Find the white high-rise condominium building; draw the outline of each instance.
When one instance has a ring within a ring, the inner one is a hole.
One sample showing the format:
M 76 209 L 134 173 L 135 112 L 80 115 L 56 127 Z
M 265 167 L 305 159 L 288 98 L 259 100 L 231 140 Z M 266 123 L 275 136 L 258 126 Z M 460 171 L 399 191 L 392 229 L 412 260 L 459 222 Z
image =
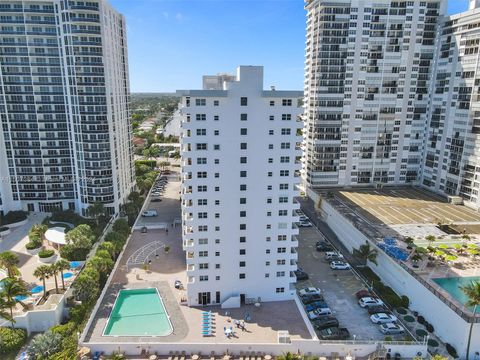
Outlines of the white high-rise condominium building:
M 132 163 L 133 158 L 129 117 L 129 86 L 125 19 L 104 0 L 77 1 L 55 0 L 0 1 L 0 114 L 2 128 L 0 132 L 0 211 L 6 212 L 10 210 L 47 211 L 54 209 L 72 209 L 81 213 L 93 202 L 102 202 L 112 213 L 117 211 L 132 188 L 134 179 Z
M 435 59 L 437 34 L 446 3 L 442 0 L 409 1 L 377 0 L 306 0 L 307 14 L 305 94 L 304 98 L 306 129 L 305 133 L 303 178 L 308 187 L 350 186 L 381 183 L 386 184 L 419 183 L 422 160 L 425 129 L 428 121 L 429 95 L 432 89 L 432 71 Z
M 182 167 L 182 185 L 183 243 L 187 259 L 187 295 L 189 305 L 210 304 L 223 304 L 235 306 L 244 301 L 271 301 L 292 299 L 295 292 L 294 284 L 296 280 L 294 272 L 297 268 L 297 239 L 298 229 L 295 223 L 299 219 L 295 211 L 300 205 L 293 199 L 298 193 L 300 148 L 302 123 L 298 119 L 301 112 L 299 101 L 303 94 L 298 91 L 263 90 L 263 66 L 240 66 L 233 81 L 225 81 L 222 90 L 197 90 L 181 91 L 182 96 L 181 109 L 183 115 L 181 143 Z
M 475 9 L 476 1 L 471 1 L 471 10 L 445 18 L 440 37 L 438 57 L 433 89 L 431 93 L 432 103 L 426 139 L 426 155 L 422 180 L 422 185 L 434 191 L 450 195 L 458 195 L 462 197 L 465 203 L 477 208 L 480 206 L 479 190 L 480 168 L 480 74 L 479 70 L 480 50 L 480 34 L 478 30 L 480 26 L 480 9 Z

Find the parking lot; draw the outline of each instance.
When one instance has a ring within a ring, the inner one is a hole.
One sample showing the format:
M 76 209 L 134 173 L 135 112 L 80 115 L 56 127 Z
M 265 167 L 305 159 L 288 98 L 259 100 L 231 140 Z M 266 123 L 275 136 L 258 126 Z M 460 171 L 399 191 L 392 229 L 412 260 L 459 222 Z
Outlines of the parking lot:
M 324 259 L 324 252 L 317 252 L 315 246 L 316 242 L 323 239 L 322 234 L 314 227 L 306 227 L 300 229 L 298 254 L 299 252 L 299 259 L 298 266 L 309 274 L 309 279 L 297 282 L 297 290 L 309 286 L 320 288 L 323 291 L 325 300 L 342 327 L 346 327 L 349 331 L 352 339 L 365 340 L 383 340 L 385 336 L 379 329 L 379 325 L 373 324 L 370 320 L 369 315 L 367 310 L 362 308 L 358 305 L 355 293 L 359 290 L 364 288 L 362 282 L 349 270 L 331 270 L 328 262 Z M 405 335 L 391 336 L 394 339 L 403 340 Z
M 146 200 L 146 204 L 143 210 L 156 210 L 158 215 L 150 217 L 139 217 L 135 226 L 137 228 L 145 226 L 149 228 L 157 228 L 163 225 L 171 227 L 173 222 L 177 220 L 176 226 L 180 226 L 181 216 L 180 200 L 180 182 L 178 173 L 174 172 L 167 176 L 168 182 L 165 187 L 165 188 L 160 197 L 161 201 L 157 202 L 152 202 L 152 197 L 150 197 Z

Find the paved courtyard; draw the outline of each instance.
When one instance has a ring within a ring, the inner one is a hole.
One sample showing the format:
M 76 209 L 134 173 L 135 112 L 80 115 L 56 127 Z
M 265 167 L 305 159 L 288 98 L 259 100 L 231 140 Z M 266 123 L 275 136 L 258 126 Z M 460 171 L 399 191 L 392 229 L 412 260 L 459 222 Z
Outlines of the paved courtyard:
M 203 308 L 189 307 L 185 305 L 186 291 L 173 288 L 175 280 L 179 280 L 186 284 L 186 266 L 185 253 L 182 248 L 181 226 L 171 226 L 175 218 L 180 217 L 180 203 L 178 199 L 179 182 L 175 181 L 176 176 L 172 175 L 161 201 L 147 205 L 146 208 L 155 208 L 160 214 L 156 217 L 141 219 L 148 221 L 148 225 L 155 227 L 156 223 L 169 223 L 168 230 L 160 229 L 149 229 L 146 234 L 138 230 L 134 231 L 127 245 L 106 295 L 87 334 L 86 342 L 112 342 L 116 343 L 129 342 L 177 342 L 196 343 L 201 342 L 224 343 L 277 343 L 278 331 L 287 330 L 291 338 L 312 339 L 295 301 L 264 303 L 258 308 L 252 305 L 245 305 L 238 309 L 221 310 L 219 306 L 211 306 Z M 174 327 L 174 334 L 162 337 L 134 337 L 130 336 L 106 337 L 102 335 L 118 291 L 124 288 L 140 288 L 143 287 L 157 287 L 162 297 Z M 205 309 L 215 314 L 214 335 L 210 337 L 203 337 L 201 333 L 202 313 Z M 235 328 L 234 319 L 243 320 L 247 312 L 252 320 L 246 323 L 246 332 Z M 132 254 L 137 260 L 143 257 L 147 266 L 140 264 L 127 264 L 129 258 L 132 259 Z M 223 327 L 234 327 L 235 335 L 228 339 L 224 334 Z M 140 249 L 147 248 L 151 249 L 141 256 L 137 256 Z M 166 245 L 169 249 L 168 254 L 165 250 Z M 156 242 L 156 246 L 148 245 Z

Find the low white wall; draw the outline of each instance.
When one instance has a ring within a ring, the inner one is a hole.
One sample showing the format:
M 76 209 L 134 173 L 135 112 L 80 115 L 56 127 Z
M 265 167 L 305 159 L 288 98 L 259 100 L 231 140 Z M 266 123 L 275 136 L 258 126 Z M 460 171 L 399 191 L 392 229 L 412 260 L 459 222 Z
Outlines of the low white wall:
M 184 351 L 188 354 L 198 353 L 209 354 L 212 350 L 217 354 L 222 354 L 227 353 L 237 355 L 241 352 L 260 352 L 275 355 L 281 355 L 287 352 L 309 354 L 317 356 L 331 356 L 333 351 L 343 357 L 349 354 L 360 357 L 365 357 L 377 350 L 378 343 L 375 342 L 367 343 L 348 341 L 342 342 L 323 342 L 315 340 L 298 340 L 292 339 L 290 343 L 284 344 L 262 343 L 255 344 L 247 343 L 156 343 L 150 343 L 146 341 L 135 343 L 112 343 L 108 344 L 94 343 L 84 344 L 91 349 L 93 353 L 97 351 L 109 354 L 115 351 L 119 351 L 124 352 L 128 355 L 138 355 L 143 351 L 148 351 L 149 353 L 168 354 L 171 352 L 180 352 Z M 420 344 L 385 344 L 386 350 L 390 349 L 393 354 L 397 352 L 404 358 L 412 358 L 419 353 L 425 356 L 427 352 L 426 345 Z
M 466 346 L 470 325 L 452 309 L 418 281 L 390 257 L 381 250 L 377 248 L 380 252 L 377 258 L 378 266 L 371 264 L 371 268 L 382 280 L 385 284 L 389 286 L 399 295 L 407 295 L 410 300 L 410 309 L 418 311 L 422 315 L 434 326 L 435 333 L 444 341 L 453 345 L 463 359 L 466 355 Z M 364 243 L 369 239 L 344 217 L 331 206 L 327 201 L 323 200 L 321 204 L 321 209 L 325 215 L 326 222 L 350 252 Z M 480 351 L 480 323 L 475 323 L 472 338 L 470 355 L 473 359 L 474 351 Z M 375 243 L 369 242 L 375 247 Z
M 53 309 L 49 310 L 32 310 L 20 315 L 14 316 L 15 321 L 15 327 L 25 329 L 29 335 L 31 332 L 42 332 L 46 331 L 53 326 L 60 324 L 63 318 L 65 309 L 65 296 L 62 296 L 60 300 L 58 305 Z M 10 326 L 11 323 L 2 319 L 0 326 Z

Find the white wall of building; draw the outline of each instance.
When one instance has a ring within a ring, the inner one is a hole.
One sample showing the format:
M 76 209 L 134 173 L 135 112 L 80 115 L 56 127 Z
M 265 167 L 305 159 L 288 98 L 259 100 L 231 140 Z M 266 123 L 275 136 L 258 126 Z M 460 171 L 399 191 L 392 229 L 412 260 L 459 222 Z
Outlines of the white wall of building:
M 227 83 L 224 90 L 196 90 L 183 92 L 181 110 L 184 117 L 182 124 L 182 203 L 184 234 L 184 248 L 187 253 L 188 299 L 189 305 L 198 305 L 198 293 L 209 292 L 211 303 L 224 302 L 228 297 L 244 294 L 245 298 L 259 298 L 263 301 L 292 299 L 295 292 L 294 286 L 297 255 L 296 251 L 298 228 L 292 224 L 299 219 L 293 212 L 300 207 L 293 197 L 299 193 L 295 188 L 300 179 L 294 175 L 300 169 L 295 157 L 302 155 L 296 145 L 302 138 L 296 135 L 302 123 L 296 121 L 301 109 L 296 104 L 302 92 L 263 91 L 263 68 L 256 66 L 240 66 L 236 81 Z M 208 150 L 197 150 L 197 144 L 205 144 Z M 241 106 L 241 97 L 247 98 L 247 106 Z M 208 227 L 207 231 L 200 231 L 199 225 Z M 199 191 L 199 186 L 206 186 L 206 191 Z M 208 280 L 200 281 L 202 276 L 208 276 Z M 199 201 L 206 201 L 206 205 L 199 205 Z M 246 158 L 246 163 L 241 163 L 241 157 Z M 220 298 L 215 298 L 218 290 Z M 240 203 L 242 197 L 246 203 Z

